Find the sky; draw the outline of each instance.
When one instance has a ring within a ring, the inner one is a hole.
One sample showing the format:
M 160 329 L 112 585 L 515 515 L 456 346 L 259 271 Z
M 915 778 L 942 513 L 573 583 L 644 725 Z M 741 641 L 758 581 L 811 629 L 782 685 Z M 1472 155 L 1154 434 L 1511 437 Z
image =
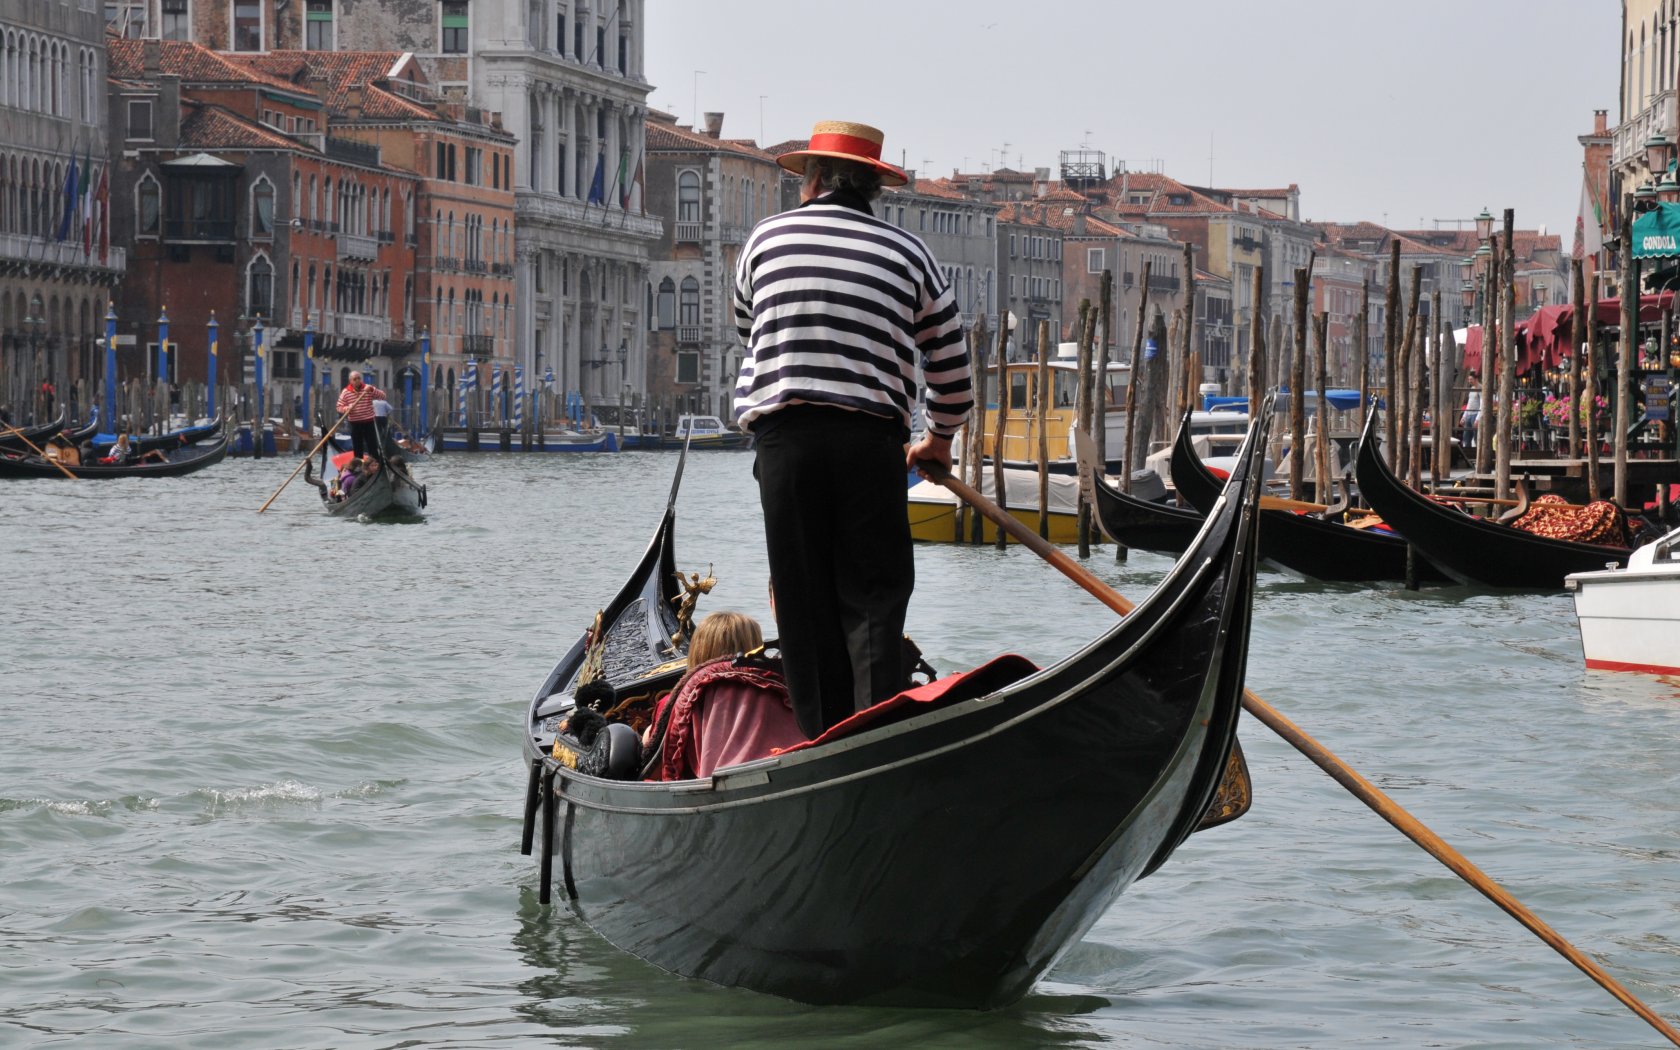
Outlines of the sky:
M 652 105 L 689 124 L 706 111 L 724 112 L 724 136 L 773 143 L 806 136 L 819 119 L 856 120 L 884 130 L 886 159 L 938 176 L 1002 166 L 1057 169 L 1061 150 L 1096 149 L 1132 170 L 1161 171 L 1184 182 L 1239 188 L 1300 187 L 1301 218 L 1420 228 L 1514 207 L 1517 227 L 1562 233 L 1568 248 L 1581 196 L 1581 135 L 1592 131 L 1595 108 L 1617 121 L 1620 5 L 1610 0 L 1471 0 L 1205 0 L 1200 4 L 1127 0 L 856 0 L 828 5 L 792 0 L 647 0 L 645 66 Z

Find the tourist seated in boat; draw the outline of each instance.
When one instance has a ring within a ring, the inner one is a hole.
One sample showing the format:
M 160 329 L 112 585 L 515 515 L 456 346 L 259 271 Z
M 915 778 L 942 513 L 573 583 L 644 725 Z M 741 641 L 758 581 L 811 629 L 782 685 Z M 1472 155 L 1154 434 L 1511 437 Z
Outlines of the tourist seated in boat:
M 763 647 L 762 631 L 755 619 L 738 612 L 713 612 L 697 626 L 689 646 L 687 672 L 662 702 L 644 739 L 645 779 L 676 780 L 710 776 L 715 769 L 767 757 L 775 751 L 807 740 L 795 719 L 784 680 L 776 667 L 736 659 Z
M 348 499 L 361 482 L 362 476 L 362 460 L 358 458 L 353 458 L 347 462 L 338 479 L 338 487 L 341 499 Z
M 162 451 L 154 449 L 141 454 L 135 451 L 131 432 L 126 431 L 120 434 L 107 456 L 100 459 L 101 464 L 120 466 L 150 462 L 168 462 L 168 457 Z

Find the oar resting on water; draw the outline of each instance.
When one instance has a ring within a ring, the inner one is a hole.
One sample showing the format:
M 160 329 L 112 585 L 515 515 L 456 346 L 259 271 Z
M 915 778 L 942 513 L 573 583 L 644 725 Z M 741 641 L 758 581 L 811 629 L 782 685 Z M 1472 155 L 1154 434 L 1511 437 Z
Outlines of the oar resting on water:
M 1517 899 L 1377 787 L 1251 691 L 1244 688 L 1243 707 L 1327 773 L 1380 816 L 1575 965 L 1679 1048 L 1680 1033 L 1615 979 L 1534 914 Z M 923 476 L 946 487 L 998 526 L 1119 614 L 1127 615 L 1135 606 L 1084 567 L 1040 537 L 938 464 L 923 463 L 920 467 Z

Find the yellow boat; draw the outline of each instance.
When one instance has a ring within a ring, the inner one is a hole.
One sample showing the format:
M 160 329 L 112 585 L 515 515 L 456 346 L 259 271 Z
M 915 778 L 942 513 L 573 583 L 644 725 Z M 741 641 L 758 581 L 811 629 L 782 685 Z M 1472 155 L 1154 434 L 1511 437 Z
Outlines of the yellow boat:
M 926 542 L 967 542 L 967 536 L 958 537 L 958 508 L 961 502 L 950 490 L 928 481 L 918 481 L 907 493 L 909 523 L 913 539 Z M 1050 474 L 1049 479 L 1049 541 L 1069 544 L 1077 542 L 1078 478 L 1073 475 Z M 1035 532 L 1039 527 L 1037 470 L 1006 469 L 1007 509 L 1011 515 Z M 988 464 L 982 471 L 981 493 L 994 500 L 993 468 Z M 995 542 L 997 529 L 991 522 L 982 519 L 984 542 Z M 1093 517 L 1091 529 L 1091 542 L 1102 542 L 1102 537 Z M 970 535 L 976 514 L 971 512 L 964 516 Z

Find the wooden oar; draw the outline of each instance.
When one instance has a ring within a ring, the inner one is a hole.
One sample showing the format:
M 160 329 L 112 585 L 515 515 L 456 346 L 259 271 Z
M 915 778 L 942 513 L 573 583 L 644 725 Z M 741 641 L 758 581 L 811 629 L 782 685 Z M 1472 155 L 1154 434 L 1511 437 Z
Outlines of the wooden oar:
M 58 460 L 46 455 L 44 451 L 33 442 L 19 427 L 7 427 L 3 436 L 15 436 L 21 440 L 40 457 L 52 463 L 71 480 L 80 480 L 79 476 L 70 471 L 67 467 Z
M 1679 1048 L 1680 1033 L 1615 979 L 1534 914 L 1506 890 L 1350 766 L 1245 687 L 1242 702 L 1246 710 L 1297 749 L 1389 823 L 1539 937 Z M 936 464 L 925 463 L 920 466 L 925 477 L 947 487 L 999 527 L 1067 575 L 1089 593 L 1122 616 L 1130 613 L 1135 605 L 1076 562 L 1005 513 L 979 493 Z
M 258 510 L 259 515 L 266 510 L 297 475 L 309 464 L 316 452 L 323 448 L 339 426 L 357 406 L 353 404 L 351 408 L 346 410 L 332 426 L 324 431 L 321 441 L 303 458 L 299 465 L 280 487 L 276 491 Z M 260 440 L 260 432 L 254 432 L 254 440 Z M 357 405 L 362 399 L 358 398 Z

